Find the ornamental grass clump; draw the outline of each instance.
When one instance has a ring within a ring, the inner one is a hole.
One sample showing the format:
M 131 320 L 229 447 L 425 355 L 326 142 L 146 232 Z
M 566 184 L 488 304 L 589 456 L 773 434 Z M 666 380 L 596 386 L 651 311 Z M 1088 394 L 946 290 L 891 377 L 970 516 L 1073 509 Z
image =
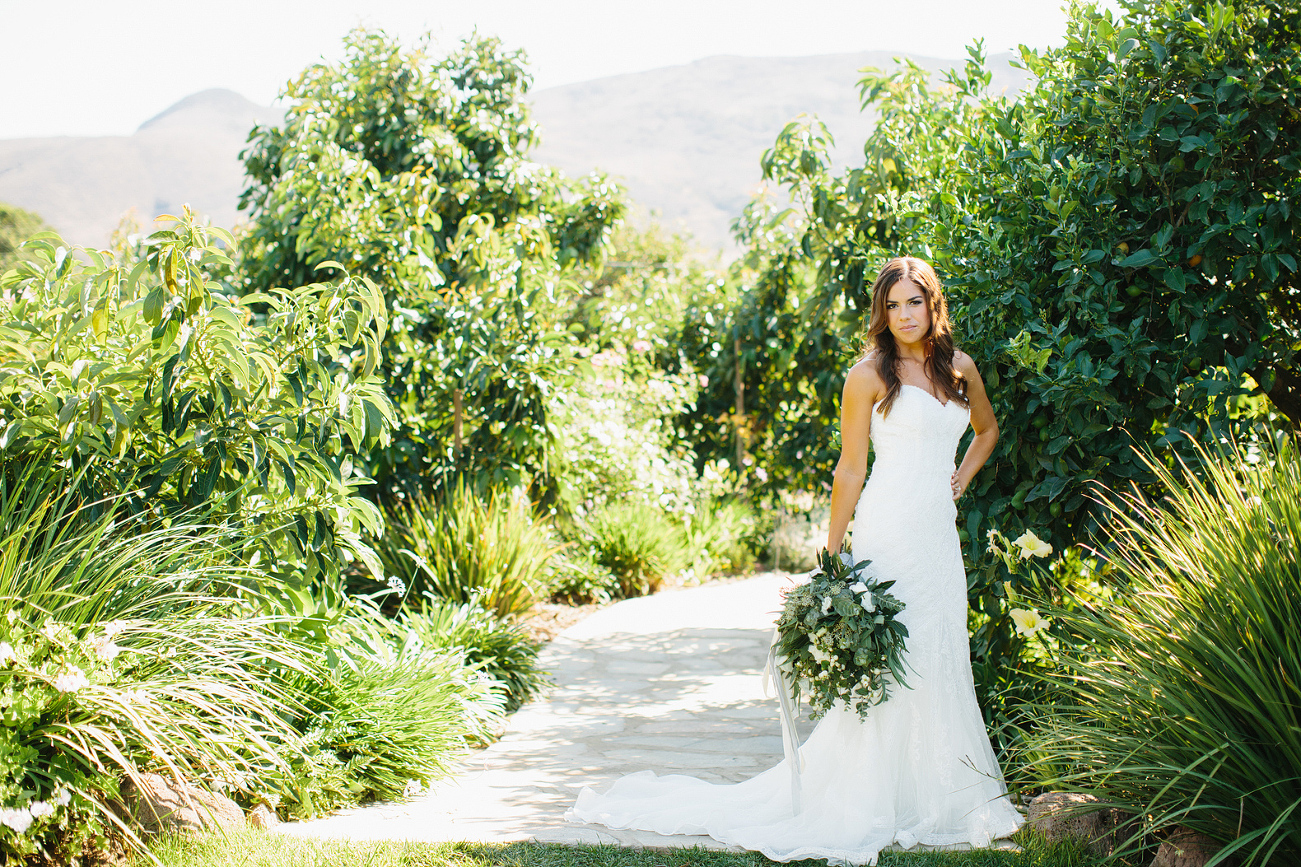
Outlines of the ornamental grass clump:
M 549 559 L 561 549 L 548 526 L 534 517 L 528 503 L 496 490 L 481 498 L 462 481 L 440 500 L 423 495 L 387 508 L 385 535 L 374 544 L 386 575 L 402 579 L 412 599 L 427 591 L 456 603 L 476 602 L 503 618 L 520 616 L 546 595 Z
M 592 561 L 610 572 L 613 579 L 610 595 L 616 598 L 628 598 L 655 593 L 669 577 L 682 571 L 690 565 L 693 553 L 689 550 L 680 525 L 657 507 L 633 501 L 605 506 L 592 514 L 586 522 Z
M 538 663 L 538 644 L 520 624 L 502 620 L 476 602 L 458 603 L 427 593 L 421 603 L 404 608 L 397 625 L 420 639 L 427 647 L 457 651 L 469 666 L 488 675 L 500 686 L 507 712 L 515 710 L 534 695 L 548 682 Z
M 308 676 L 316 666 L 306 648 L 278 633 L 276 619 L 251 616 L 230 591 L 259 577 L 222 559 L 222 533 L 180 520 L 162 529 L 119 520 L 111 503 L 83 504 L 74 496 L 75 482 L 54 463 L 36 461 L 24 469 L 0 465 L 0 860 L 7 862 L 43 851 L 71 856 L 109 836 L 132 837 L 136 829 L 113 808 L 121 780 L 150 770 L 213 788 L 233 787 L 249 793 L 274 789 L 298 750 L 298 734 L 288 722 L 301 708 L 299 697 L 283 676 Z
M 1250 865 L 1301 863 L 1301 546 L 1301 461 L 1295 436 L 1271 446 L 1227 446 L 1221 453 L 1200 449 L 1201 466 L 1173 470 L 1151 457 L 1146 466 L 1169 493 L 1159 501 L 1137 493 L 1107 495 L 1112 545 L 1107 554 L 1128 587 L 1109 602 L 1056 612 L 1090 649 L 1061 655 L 1057 706 L 1046 708 L 1027 752 L 1039 757 L 1045 786 L 1084 790 L 1136 817 L 1127 848 L 1138 848 L 1145 834 L 1184 826 L 1226 844 L 1220 855 Z

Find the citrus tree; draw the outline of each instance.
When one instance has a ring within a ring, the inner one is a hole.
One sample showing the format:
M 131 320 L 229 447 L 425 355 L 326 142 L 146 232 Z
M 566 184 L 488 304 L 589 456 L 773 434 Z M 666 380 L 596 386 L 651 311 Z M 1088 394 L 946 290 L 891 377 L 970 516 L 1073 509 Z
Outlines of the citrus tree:
M 606 237 L 624 210 L 619 189 L 598 175 L 577 183 L 527 158 L 539 135 L 523 97 L 530 83 L 521 52 L 506 52 L 496 39 L 472 37 L 444 58 L 431 55 L 424 44 L 408 51 L 382 33 L 358 30 L 348 36 L 340 63 L 313 65 L 287 88 L 287 119 L 282 126 L 255 128 L 243 157 L 250 181 L 241 201 L 253 224 L 241 265 L 251 290 L 299 283 L 323 262 L 334 261 L 381 287 L 391 318 L 384 345 L 382 374 L 401 421 L 391 444 L 373 452 L 370 469 L 382 488 L 442 486 L 450 476 L 465 472 L 482 485 L 532 483 L 543 491 L 550 487 L 548 454 L 553 439 L 545 411 L 552 383 L 571 374 L 572 358 L 564 326 L 570 266 L 599 257 Z

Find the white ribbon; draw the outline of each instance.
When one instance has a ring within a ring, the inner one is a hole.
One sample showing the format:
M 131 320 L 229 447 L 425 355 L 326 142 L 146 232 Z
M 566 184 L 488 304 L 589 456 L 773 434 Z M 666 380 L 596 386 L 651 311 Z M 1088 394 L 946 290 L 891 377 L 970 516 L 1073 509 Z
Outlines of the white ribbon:
M 763 689 L 765 696 L 770 696 L 770 685 L 776 683 L 782 728 L 784 757 L 791 773 L 791 794 L 793 815 L 801 813 L 801 786 L 800 777 L 803 759 L 799 751 L 798 735 L 795 726 L 795 721 L 798 711 L 793 701 L 791 685 L 778 661 L 777 652 L 779 631 L 775 628 L 763 676 Z

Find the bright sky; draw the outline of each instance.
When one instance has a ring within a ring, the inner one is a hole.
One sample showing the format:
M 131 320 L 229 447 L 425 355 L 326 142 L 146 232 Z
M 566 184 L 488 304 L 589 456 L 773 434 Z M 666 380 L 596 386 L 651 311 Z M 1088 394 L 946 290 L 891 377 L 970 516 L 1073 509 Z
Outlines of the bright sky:
M 191 93 L 211 87 L 230 88 L 257 102 L 270 104 L 287 80 L 321 57 L 337 58 L 344 33 L 356 25 L 378 26 L 410 43 L 427 30 L 447 46 L 474 30 L 499 36 L 509 46 L 527 49 L 537 88 L 684 63 L 717 54 L 760 56 L 828 54 L 867 50 L 887 50 L 961 59 L 969 42 L 982 36 L 990 53 L 1011 50 L 1021 43 L 1037 47 L 1061 44 L 1064 30 L 1063 0 L 597 0 L 263 0 L 122 0 L 0 1 L 0 137 L 130 134 L 144 121 Z

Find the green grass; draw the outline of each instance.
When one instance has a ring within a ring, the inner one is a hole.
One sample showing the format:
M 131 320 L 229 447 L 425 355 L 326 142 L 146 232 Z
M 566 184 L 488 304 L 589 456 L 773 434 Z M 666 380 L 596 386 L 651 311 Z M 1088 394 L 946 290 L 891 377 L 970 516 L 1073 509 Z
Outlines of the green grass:
M 522 843 L 500 844 L 311 840 L 253 831 L 230 834 L 161 839 L 152 851 L 164 867 L 717 867 L 764 867 L 773 863 L 757 853 L 730 853 L 697 848 L 673 849 L 635 849 L 610 846 L 576 846 Z M 1019 852 L 992 850 L 944 853 L 882 853 L 879 867 L 1092 867 L 1103 863 L 1075 844 L 1050 844 L 1037 835 L 1023 832 L 1013 839 L 1024 848 Z M 812 867 L 824 861 L 794 862 Z

